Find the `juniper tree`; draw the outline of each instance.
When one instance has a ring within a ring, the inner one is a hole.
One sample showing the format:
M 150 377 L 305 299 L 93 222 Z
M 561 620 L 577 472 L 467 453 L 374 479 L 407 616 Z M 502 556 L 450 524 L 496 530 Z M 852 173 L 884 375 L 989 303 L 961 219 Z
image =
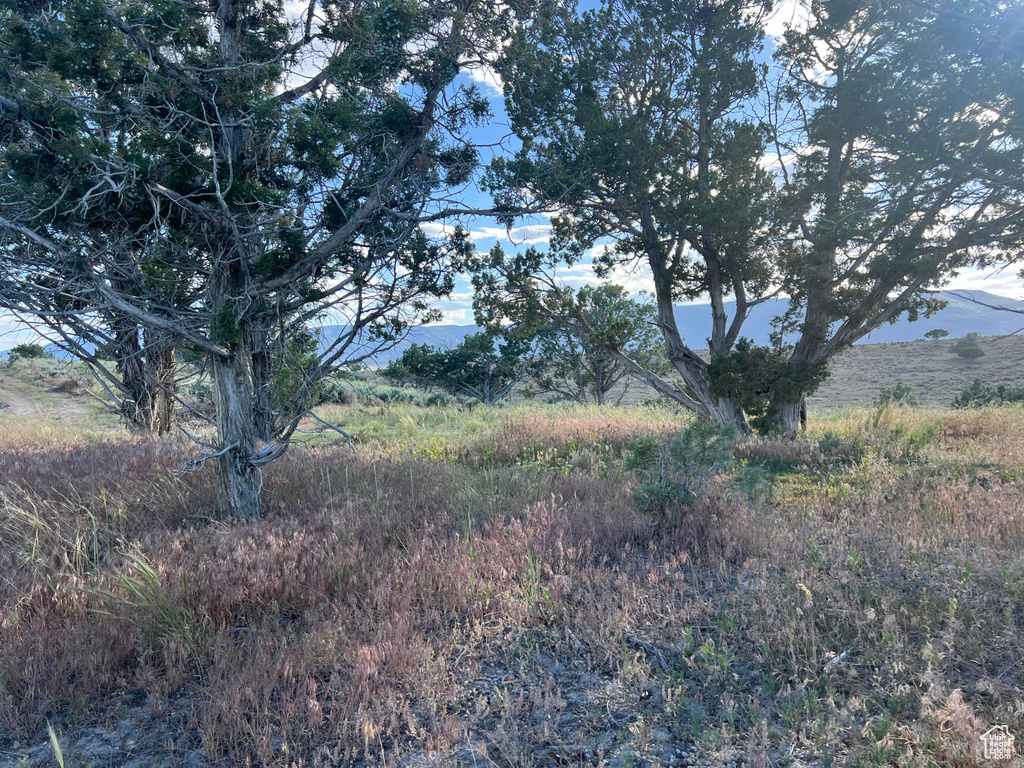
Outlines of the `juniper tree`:
M 655 322 L 656 312 L 651 303 L 630 298 L 623 287 L 611 283 L 598 286 L 584 286 L 567 296 L 572 306 L 541 324 L 536 333 L 536 361 L 532 378 L 539 391 L 553 392 L 579 402 L 593 402 L 603 406 L 617 386 L 622 385 L 624 393 L 632 372 L 615 353 L 620 352 L 648 370 L 660 374 L 667 373 L 667 361 Z
M 703 416 L 747 428 L 743 403 L 756 403 L 764 428 L 792 437 L 799 427 L 800 403 L 823 378 L 833 356 L 884 323 L 938 308 L 929 293 L 964 267 L 1017 258 L 1024 222 L 1024 127 L 1020 110 L 1024 76 L 1024 37 L 1021 2 L 810 0 L 808 27 L 788 30 L 778 49 L 776 84 L 755 63 L 765 3 L 713 0 L 664 3 L 606 0 L 598 10 L 579 13 L 572 2 L 549 4 L 547 13 L 518 32 L 504 60 L 506 100 L 523 151 L 493 168 L 491 183 L 499 202 L 544 205 L 556 213 L 551 250 L 516 255 L 488 265 L 500 290 L 534 295 L 561 264 L 576 262 L 596 245 L 611 243 L 599 266 L 647 264 L 653 278 L 660 326 L 669 358 L 685 384 L 685 392 L 622 354 L 623 361 L 658 389 Z M 674 301 L 709 296 L 712 325 L 707 364 L 685 343 L 674 320 Z M 749 308 L 773 295 L 789 296 L 790 310 L 778 318 L 771 348 L 740 341 Z M 776 168 L 770 170 L 766 140 L 775 148 Z M 731 317 L 724 302 L 730 292 L 736 304 Z
M 487 287 L 478 275 L 478 312 L 482 321 L 510 336 L 527 340 L 534 350 L 527 373 L 535 393 L 552 393 L 581 403 L 592 402 L 603 405 L 617 386 L 623 385 L 620 396 L 624 395 L 632 372 L 623 362 L 620 353 L 658 375 L 666 373 L 669 366 L 655 321 L 656 311 L 650 302 L 630 298 L 624 287 L 611 284 L 584 286 L 575 291 L 564 285 L 554 284 L 535 302 L 508 301 L 499 307 L 500 295 L 493 286 Z M 499 248 L 490 257 L 502 258 Z
M 218 463 L 218 512 L 243 517 L 260 516 L 261 468 L 283 453 L 321 378 L 431 316 L 430 301 L 452 289 L 452 271 L 470 247 L 461 229 L 442 240 L 428 238 L 417 223 L 471 176 L 478 156 L 465 131 L 487 115 L 487 104 L 457 76 L 488 54 L 510 8 L 488 0 L 311 0 L 293 20 L 280 0 L 61 0 L 45 4 L 3 0 L 0 4 L 0 229 L 4 234 L 1 295 L 4 304 L 30 314 L 37 310 L 55 321 L 117 313 L 180 348 L 205 355 L 215 383 L 217 435 L 205 454 Z M 273 404 L 267 389 L 289 357 L 288 339 L 325 316 L 345 329 L 311 360 L 293 361 L 304 374 L 285 403 Z
M 467 336 L 460 344 L 448 349 L 440 349 L 424 344 L 414 344 L 405 350 L 400 358 L 391 362 L 383 372 L 386 377 L 395 381 L 438 387 L 453 394 L 471 397 L 486 405 L 493 405 L 508 395 L 523 376 L 528 366 L 529 342 L 523 339 L 511 338 L 502 339 L 494 334 L 482 332 Z
M 993 0 L 939 3 L 883 0 L 818 0 L 808 3 L 809 27 L 787 32 L 776 58 L 786 71 L 779 104 L 789 115 L 777 121 L 785 197 L 783 212 L 791 226 L 790 246 L 780 264 L 779 281 L 791 299 L 791 319 L 797 338 L 784 370 L 791 378 L 800 371 L 825 365 L 833 356 L 884 323 L 937 308 L 929 293 L 958 271 L 973 265 L 1016 259 L 1024 232 L 1024 114 L 1024 3 Z M 770 413 L 775 429 L 788 436 L 795 435 L 802 392 L 790 385 L 772 389 Z
M 744 415 L 735 403 L 715 392 L 708 375 L 708 363 L 689 345 L 677 326 L 674 311 L 676 300 L 711 296 L 712 334 L 706 341 L 712 360 L 730 353 L 750 309 L 770 297 L 773 181 L 761 164 L 769 134 L 745 111 L 755 96 L 765 69 L 755 61 L 763 36 L 757 22 L 770 6 L 768 0 L 689 0 L 653 3 L 636 0 L 605 0 L 598 9 L 579 12 L 574 1 L 547 3 L 538 18 L 518 29 L 502 60 L 507 109 L 523 147 L 515 157 L 497 161 L 490 171 L 489 183 L 500 205 L 546 207 L 554 212 L 552 248 L 545 254 L 535 251 L 488 263 L 490 287 L 510 294 L 546 291 L 543 276 L 555 276 L 561 263 L 575 264 L 596 246 L 608 244 L 599 260 L 607 273 L 613 266 L 645 264 L 653 275 L 656 318 L 669 360 L 685 386 L 679 387 L 622 350 L 610 350 L 623 365 L 657 389 L 705 417 L 746 427 Z

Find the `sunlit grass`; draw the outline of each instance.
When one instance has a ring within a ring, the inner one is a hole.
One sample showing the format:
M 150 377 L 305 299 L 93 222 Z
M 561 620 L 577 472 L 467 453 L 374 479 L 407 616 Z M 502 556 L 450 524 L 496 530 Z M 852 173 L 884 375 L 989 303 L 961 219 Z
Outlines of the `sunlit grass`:
M 361 402 L 317 411 L 354 436 L 355 453 L 336 432 L 312 435 L 264 472 L 265 520 L 248 523 L 211 522 L 216 478 L 211 468 L 177 478 L 172 471 L 197 450 L 183 438 L 161 441 L 0 419 L 0 720 L 20 740 L 46 741 L 47 718 L 67 740 L 75 727 L 110 718 L 127 691 L 142 691 L 152 707 L 186 707 L 195 736 L 212 759 L 266 765 L 312 764 L 319 753 L 350 761 L 451 754 L 467 744 L 488 744 L 497 761 L 522 766 L 586 733 L 608 734 L 606 758 L 628 754 L 653 762 L 666 739 L 704 753 L 756 744 L 775 756 L 799 742 L 804 763 L 890 764 L 909 750 L 936 765 L 951 764 L 975 731 L 948 730 L 949 718 L 1024 728 L 1020 705 L 1024 534 L 1024 410 L 851 409 L 814 419 L 795 443 L 754 437 L 736 445 L 737 469 L 705 500 L 661 514 L 640 512 L 632 495 L 639 479 L 623 467 L 636 437 L 679 430 L 690 418 L 662 405 L 615 408 L 530 404 L 496 408 Z M 738 473 L 761 472 L 760 491 L 746 495 Z M 550 657 L 564 672 L 536 671 Z

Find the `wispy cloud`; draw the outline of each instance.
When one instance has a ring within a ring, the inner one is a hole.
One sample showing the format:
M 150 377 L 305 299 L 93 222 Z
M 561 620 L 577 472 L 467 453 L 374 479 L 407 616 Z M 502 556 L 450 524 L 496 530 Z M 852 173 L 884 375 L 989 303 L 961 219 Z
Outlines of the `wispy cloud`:
M 606 278 L 599 278 L 594 271 L 592 259 L 586 262 L 577 264 L 571 267 L 561 267 L 556 272 L 556 277 L 567 285 L 576 288 L 591 285 L 612 284 L 622 286 L 630 294 L 634 295 L 644 292 L 651 293 L 654 287 L 651 274 L 646 262 L 641 261 L 634 265 L 617 265 Z M 604 249 L 592 249 L 591 255 L 594 255 Z
M 965 271 L 951 280 L 949 285 L 944 287 L 949 290 L 979 290 L 1011 299 L 1024 300 L 1024 284 L 1014 268 L 980 269 Z
M 515 227 L 510 230 L 500 227 L 482 227 L 472 230 L 470 234 L 474 241 L 494 239 L 492 240 L 506 241 L 514 245 L 547 243 L 551 236 L 551 226 L 549 222 L 545 222 Z
M 487 241 L 499 241 L 514 248 L 523 245 L 533 245 L 546 243 L 550 240 L 551 232 L 551 225 L 549 219 L 539 218 L 533 222 L 509 229 L 497 226 L 481 226 L 471 229 L 469 233 L 474 242 Z M 453 225 L 442 222 L 429 222 L 422 225 L 423 232 L 431 236 L 439 236 L 452 232 Z
M 807 9 L 800 0 L 781 0 L 766 21 L 765 30 L 767 34 L 773 37 L 780 37 L 788 25 L 799 29 L 807 26 L 808 18 Z
M 484 65 L 465 70 L 474 83 L 478 84 L 485 95 L 491 98 L 499 98 L 503 97 L 504 93 L 503 83 L 498 73 L 488 66 Z

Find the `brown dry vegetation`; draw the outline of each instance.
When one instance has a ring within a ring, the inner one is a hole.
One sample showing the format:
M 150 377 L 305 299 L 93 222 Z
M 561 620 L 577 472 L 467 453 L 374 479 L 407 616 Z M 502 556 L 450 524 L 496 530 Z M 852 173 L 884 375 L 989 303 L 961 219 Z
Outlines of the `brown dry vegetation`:
M 975 765 L 974 739 L 993 722 L 1024 734 L 1023 649 L 1024 412 L 1010 408 L 948 413 L 885 408 L 813 422 L 807 440 L 786 444 L 757 438 L 737 445 L 752 497 L 726 476 L 710 497 L 663 514 L 641 514 L 632 495 L 638 479 L 624 470 L 624 456 L 634 436 L 678 429 L 679 418 L 660 408 L 518 408 L 501 410 L 349 405 L 329 413 L 357 437 L 358 454 L 318 437 L 268 469 L 264 486 L 268 518 L 247 524 L 212 521 L 213 476 L 208 469 L 177 478 L 170 473 L 195 451 L 183 441 L 42 432 L 0 415 L 0 764 L 38 757 L 48 721 L 64 734 L 117 723 L 127 701 L 144 702 L 152 726 L 173 711 L 177 730 L 149 762 L 199 754 L 214 765 L 728 765 Z M 65 743 L 67 765 L 87 764 L 70 739 Z
M 867 406 L 872 404 L 882 389 L 901 381 L 909 385 L 922 405 L 943 408 L 948 408 L 956 395 L 977 378 L 990 385 L 1006 384 L 1018 387 L 1024 378 L 1024 335 L 980 338 L 980 345 L 986 355 L 974 361 L 962 358 L 949 351 L 950 339 L 878 344 L 859 344 L 843 352 L 830 365 L 831 376 L 809 400 L 810 409 L 817 410 L 847 406 Z
M 1024 379 L 1024 335 L 998 337 L 982 337 L 979 342 L 986 355 L 976 360 L 966 360 L 949 351 L 951 339 L 855 345 L 838 355 L 829 365 L 830 376 L 808 400 L 809 409 L 814 413 L 832 412 L 843 408 L 872 406 L 884 388 L 892 388 L 898 381 L 907 384 L 921 404 L 928 407 L 949 408 L 955 396 L 976 379 L 980 379 L 986 384 L 1019 386 Z M 639 380 L 632 380 L 623 401 L 627 403 L 640 402 L 657 396 L 655 391 Z

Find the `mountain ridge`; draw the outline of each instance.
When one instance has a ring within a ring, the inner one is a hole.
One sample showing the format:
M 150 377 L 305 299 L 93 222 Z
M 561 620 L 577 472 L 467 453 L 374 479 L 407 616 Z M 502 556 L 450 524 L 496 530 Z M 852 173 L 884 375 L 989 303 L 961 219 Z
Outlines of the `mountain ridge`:
M 941 328 L 949 331 L 949 338 L 959 338 L 975 331 L 982 336 L 1005 336 L 1024 330 L 1024 301 L 1011 299 L 983 291 L 939 291 L 938 297 L 948 302 L 947 306 L 931 317 L 911 322 L 904 316 L 894 324 L 882 326 L 858 341 L 857 345 L 921 340 L 928 331 Z M 483 329 L 475 325 L 433 324 L 413 329 L 393 347 L 374 355 L 368 362 L 372 365 L 382 366 L 401 356 L 402 352 L 414 343 L 443 348 L 459 345 L 465 337 Z M 706 348 L 711 329 L 711 322 L 707 303 L 676 306 L 675 315 L 682 336 L 694 349 Z M 784 312 L 788 304 L 787 299 L 775 299 L 754 307 L 744 324 L 742 335 L 761 345 L 770 344 L 771 320 Z M 316 329 L 321 339 L 321 348 L 325 347 L 341 333 L 345 326 L 325 325 Z M 71 357 L 54 344 L 45 347 L 61 360 Z M 736 303 L 727 301 L 726 308 L 731 313 Z M 991 307 L 1005 307 L 1014 311 L 1005 311 Z M 6 356 L 8 350 L 0 351 L 0 357 Z
M 942 329 L 949 331 L 949 339 L 958 338 L 974 332 L 986 337 L 1009 335 L 1024 329 L 1024 301 L 1003 297 L 983 291 L 939 291 L 938 296 L 949 304 L 931 317 L 912 322 L 904 316 L 894 324 L 886 324 L 859 340 L 857 345 L 920 340 L 929 330 Z M 382 366 L 397 358 L 413 343 L 445 348 L 458 345 L 467 336 L 483 329 L 475 325 L 430 325 L 412 329 L 405 339 L 392 348 L 374 356 L 371 363 Z M 711 330 L 711 320 L 707 304 L 694 304 L 675 307 L 676 321 L 685 340 L 695 349 L 706 349 Z M 771 321 L 787 309 L 788 299 L 776 299 L 755 307 L 745 321 L 741 335 L 761 345 L 770 344 Z M 327 325 L 319 328 L 323 344 L 339 335 L 343 327 Z M 984 306 L 986 304 L 1016 310 L 1005 311 Z M 727 302 L 726 307 L 731 316 L 735 303 Z

